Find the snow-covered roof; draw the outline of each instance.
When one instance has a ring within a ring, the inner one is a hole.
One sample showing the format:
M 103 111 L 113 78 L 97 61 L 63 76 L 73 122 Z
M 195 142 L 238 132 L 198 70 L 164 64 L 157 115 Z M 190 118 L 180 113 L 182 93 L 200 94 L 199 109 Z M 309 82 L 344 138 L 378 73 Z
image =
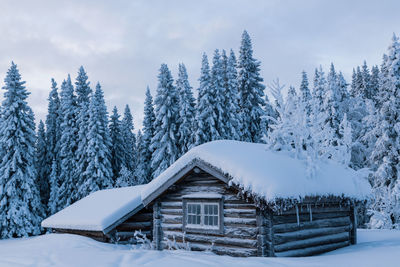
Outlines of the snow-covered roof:
M 225 175 L 230 179 L 229 183 L 233 183 L 246 191 L 263 198 L 268 202 L 273 202 L 277 199 L 293 198 L 298 199 L 309 196 L 342 196 L 361 200 L 366 198 L 370 191 L 370 186 L 366 179 L 353 170 L 333 162 L 327 161 L 313 162 L 317 167 L 313 176 L 309 174 L 306 160 L 296 159 L 292 157 L 287 153 L 282 152 L 268 151 L 266 145 L 235 141 L 221 140 L 207 143 L 193 148 L 147 185 L 142 192 L 142 198 L 145 205 L 161 193 L 160 188 L 171 183 L 171 179 L 176 179 L 176 175 L 188 165 L 196 161 L 204 162 Z
M 46 219 L 42 223 L 42 227 L 49 228 L 68 229 L 92 231 L 103 231 L 124 216 L 138 208 L 142 205 L 141 196 L 141 192 L 146 185 L 138 185 L 140 186 L 135 186 L 102 190 L 95 192 L 76 202 Z

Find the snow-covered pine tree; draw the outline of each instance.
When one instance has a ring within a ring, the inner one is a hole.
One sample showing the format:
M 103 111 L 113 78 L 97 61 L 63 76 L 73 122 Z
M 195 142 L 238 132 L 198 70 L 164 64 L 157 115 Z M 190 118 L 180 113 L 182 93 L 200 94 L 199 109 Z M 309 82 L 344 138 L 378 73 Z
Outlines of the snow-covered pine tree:
M 138 137 L 137 139 L 138 161 L 135 173 L 135 177 L 138 177 L 138 179 L 142 179 L 147 182 L 150 182 L 152 178 L 151 161 L 153 150 L 150 146 L 151 145 L 151 141 L 154 136 L 155 129 L 154 131 L 155 116 L 153 102 L 149 87 L 147 87 L 146 92 L 146 96 L 144 106 L 143 134 L 140 142 Z
M 194 127 L 195 111 L 195 99 L 193 96 L 192 88 L 189 83 L 186 68 L 184 64 L 179 64 L 178 78 L 176 81 L 176 88 L 179 95 L 179 127 L 178 131 L 179 143 L 180 151 L 178 156 L 182 155 L 194 146 L 194 138 L 193 131 Z
M 365 60 L 362 66 L 361 73 L 362 82 L 364 90 L 364 94 L 365 98 L 372 99 L 373 91 L 372 93 L 371 82 L 371 75 L 366 62 Z
M 302 78 L 300 86 L 300 100 L 305 103 L 308 112 L 311 112 L 311 93 L 309 88 L 309 84 L 307 74 L 304 70 L 302 73 Z
M 370 91 L 372 98 L 373 101 L 376 102 L 376 99 L 378 95 L 379 89 L 379 80 L 380 74 L 379 67 L 377 66 L 373 66 L 371 70 L 371 80 L 370 84 L 371 88 Z
M 78 143 L 77 137 L 78 131 L 76 120 L 77 118 L 77 107 L 76 98 L 70 76 L 69 75 L 66 81 L 64 80 L 61 86 L 61 112 L 62 120 L 61 124 L 60 159 L 61 162 L 60 167 L 60 173 L 57 181 L 53 182 L 52 190 L 56 190 L 50 195 L 54 198 L 50 198 L 51 212 L 52 214 L 69 205 L 73 202 L 72 196 L 76 187 L 76 160 L 75 153 L 77 149 Z M 52 180 L 54 177 L 52 174 Z
M 179 126 L 177 124 L 179 108 L 178 103 L 178 97 L 176 89 L 173 84 L 173 79 L 169 70 L 166 64 L 162 64 L 160 70 L 158 77 L 158 81 L 157 94 L 155 100 L 156 107 L 155 112 L 156 119 L 155 122 L 155 133 L 151 143 L 151 149 L 154 151 L 152 157 L 151 165 L 153 172 L 153 177 L 156 177 L 176 160 L 179 153 L 177 130 Z
M 221 56 L 217 48 L 214 52 L 213 61 L 213 65 L 211 69 L 211 95 L 213 95 L 214 99 L 212 107 L 215 113 L 215 126 L 218 133 L 218 139 L 227 139 L 227 128 L 226 121 L 227 117 L 225 113 L 226 113 L 225 101 L 226 95 L 225 88 L 224 73 L 222 61 Z
M 46 117 L 46 124 L 47 162 L 47 166 L 49 169 L 49 179 L 52 179 L 52 177 L 58 177 L 60 168 L 60 154 L 61 126 L 62 116 L 61 111 L 61 105 L 59 97 L 58 92 L 57 84 L 54 79 L 51 79 L 51 90 L 49 94 L 48 101 L 48 113 Z M 49 181 L 50 185 L 49 192 L 53 191 L 51 185 L 54 184 L 51 180 Z M 53 176 L 50 175 L 52 171 L 53 161 L 55 165 Z
M 226 134 L 225 139 L 236 140 L 242 140 L 241 122 L 242 116 L 239 104 L 239 96 L 237 74 L 237 68 L 236 70 L 237 63 L 235 55 L 232 49 L 230 51 L 229 59 L 226 55 L 225 50 L 223 50 L 222 55 L 222 62 L 224 71 L 225 91 L 225 117 L 224 121 L 226 122 Z
M 110 120 L 109 127 L 111 142 L 110 152 L 111 154 L 111 165 L 114 183 L 118 177 L 122 167 L 124 160 L 124 148 L 121 123 L 117 108 L 114 106 Z
M 35 148 L 35 126 L 33 113 L 27 102 L 27 98 L 29 94 L 24 85 L 26 81 L 21 81 L 21 76 L 16 64 L 12 62 L 4 81 L 6 86 L 2 87 L 5 91 L 1 109 L 0 140 L 0 147 L 2 151 L 2 159 L 0 163 L 0 217 L 2 221 L 0 225 L 0 238 L 18 237 L 39 234 L 41 230 L 40 223 L 44 214 L 40 198 L 39 191 L 35 182 L 36 176 L 36 172 L 34 164 Z
M 75 89 L 77 97 L 77 105 L 78 109 L 77 116 L 78 138 L 78 147 L 76 151 L 76 162 L 77 164 L 75 169 L 76 173 L 75 176 L 77 180 L 76 185 L 77 190 L 75 190 L 72 197 L 74 201 L 81 199 L 84 193 L 79 192 L 79 190 L 89 177 L 87 175 L 86 169 L 89 163 L 86 151 L 88 150 L 89 116 L 90 95 L 92 91 L 89 85 L 88 77 L 82 65 L 78 70 L 78 75 L 75 82 Z
M 214 140 L 220 139 L 219 133 L 216 128 L 216 119 L 217 115 L 213 108 L 214 102 L 214 95 L 212 94 L 210 70 L 207 55 L 204 53 L 202 57 L 202 61 L 201 74 L 199 79 L 200 85 L 198 90 L 198 94 L 196 110 L 196 123 L 195 144 L 198 145 Z
M 121 129 L 123 138 L 124 152 L 123 150 L 124 155 L 124 159 L 123 164 L 130 172 L 134 172 L 136 158 L 135 160 L 136 146 L 136 137 L 133 131 L 134 130 L 133 117 L 130 110 L 129 105 L 125 106 L 124 114 L 123 118 L 121 122 Z
M 108 135 L 107 120 L 107 113 L 102 89 L 99 83 L 96 86 L 95 94 L 91 98 L 89 109 L 88 134 L 88 144 L 85 157 L 87 158 L 88 165 L 85 170 L 85 179 L 78 189 L 78 198 L 82 198 L 95 191 L 113 187 L 112 171 L 110 159 L 111 157 L 109 148 L 110 146 Z
M 263 106 L 265 106 L 264 95 L 264 90 L 265 86 L 262 84 L 263 80 L 260 76 L 260 62 L 253 57 L 253 51 L 250 37 L 247 31 L 243 31 L 238 66 L 239 74 L 238 78 L 240 99 L 241 100 L 240 105 L 241 106 L 243 119 L 242 120 L 243 125 L 242 130 L 244 141 L 253 142 L 260 142 L 263 135 L 262 126 L 262 118 L 264 114 Z
M 387 56 L 384 56 L 384 61 L 382 65 L 382 78 L 380 92 L 378 98 L 380 108 L 376 120 L 380 122 L 375 125 L 374 133 L 378 138 L 371 156 L 371 166 L 375 171 L 373 175 L 373 185 L 374 201 L 371 206 L 371 210 L 372 216 L 370 222 L 370 226 L 376 228 L 400 228 L 400 179 L 398 179 L 400 167 L 400 128 L 399 124 L 400 112 L 400 100 L 398 96 L 400 95 L 400 46 L 398 38 L 394 35 Z
M 143 136 L 140 130 L 139 130 L 137 134 L 136 145 L 137 149 L 135 155 L 137 159 L 137 163 L 134 175 L 133 176 L 135 180 L 134 179 L 133 185 L 140 184 L 144 184 L 150 181 L 148 178 L 149 176 L 148 171 L 149 163 L 146 159 L 146 153 L 148 153 L 148 147 L 146 147 L 146 143 L 144 141 Z M 122 171 L 121 169 L 121 173 L 122 175 Z
M 117 185 L 114 187 L 124 187 L 136 185 L 134 180 L 134 176 L 132 172 L 124 165 L 122 165 L 120 172 L 115 184 Z
M 38 187 L 40 195 L 41 202 L 44 210 L 46 210 L 50 195 L 49 177 L 51 172 L 51 165 L 49 169 L 47 162 L 47 146 L 45 130 L 44 124 L 42 120 L 40 120 L 37 133 L 35 148 L 36 146 L 35 157 L 35 166 L 37 175 L 36 179 L 36 183 Z

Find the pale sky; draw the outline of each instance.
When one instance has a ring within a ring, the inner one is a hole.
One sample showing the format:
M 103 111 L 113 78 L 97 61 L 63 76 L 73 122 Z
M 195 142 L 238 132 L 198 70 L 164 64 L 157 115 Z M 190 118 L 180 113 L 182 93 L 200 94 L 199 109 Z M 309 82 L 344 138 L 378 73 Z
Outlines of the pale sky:
M 59 85 L 69 72 L 74 80 L 79 66 L 83 65 L 87 71 L 92 87 L 98 81 L 102 84 L 109 112 L 115 104 L 122 113 L 124 105 L 129 103 L 137 127 L 141 125 L 145 89 L 148 84 L 154 96 L 156 90 L 158 69 L 161 63 L 167 63 L 175 78 L 179 62 L 187 66 L 191 85 L 197 90 L 202 52 L 206 52 L 210 59 L 215 48 L 238 51 L 242 32 L 245 28 L 252 38 L 255 57 L 262 62 L 261 69 L 265 85 L 279 76 L 282 83 L 298 87 L 302 70 L 306 70 L 311 81 L 314 67 L 322 65 L 326 71 L 332 61 L 350 82 L 352 68 L 366 60 L 369 65 L 381 63 L 381 59 L 389 44 L 393 33 L 400 34 L 400 1 L 324 1 L 232 0 L 187 1 L 162 0 L 66 1 L 29 1 L 1 0 L 0 8 L 0 85 L 4 85 L 3 79 L 12 60 L 17 64 L 31 94 L 29 101 L 35 113 L 37 121 L 45 118 L 51 77 L 55 78 Z

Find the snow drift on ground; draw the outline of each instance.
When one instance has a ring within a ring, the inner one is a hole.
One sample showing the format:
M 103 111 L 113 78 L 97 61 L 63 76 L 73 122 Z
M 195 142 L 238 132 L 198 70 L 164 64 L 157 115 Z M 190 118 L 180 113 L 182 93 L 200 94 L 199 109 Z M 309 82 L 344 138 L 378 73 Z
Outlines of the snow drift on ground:
M 238 266 L 246 267 L 269 266 L 275 266 L 326 267 L 330 266 L 335 267 L 353 267 L 358 266 L 367 267 L 371 266 L 392 267 L 399 266 L 398 256 L 400 249 L 400 231 L 390 230 L 360 230 L 359 235 L 359 244 L 343 248 L 320 256 L 297 258 L 235 258 L 227 256 L 218 256 L 210 253 L 182 251 L 159 251 L 135 249 L 128 245 L 117 245 L 101 243 L 82 236 L 65 234 L 50 234 L 36 237 L 4 240 L 0 240 L 0 266 L 15 267 L 29 266 L 52 267 L 65 267 L 69 266 L 78 267 L 106 267 L 149 266 L 153 267 L 162 266 L 186 267 L 223 266 L 233 267 Z
M 310 196 L 325 196 L 329 195 L 340 196 L 345 196 L 358 199 L 365 199 L 370 192 L 370 187 L 366 179 L 359 177 L 358 173 L 333 162 L 325 162 L 321 161 L 315 163 L 318 167 L 314 176 L 310 177 L 306 161 L 293 158 L 286 153 L 268 151 L 266 145 L 235 141 L 222 140 L 211 142 L 195 147 L 179 159 L 165 171 L 152 181 L 148 185 L 142 192 L 142 199 L 145 199 L 193 160 L 198 159 L 203 161 L 220 170 L 232 178 L 233 183 L 269 201 L 273 201 L 277 198 L 296 198 Z
M 53 228 L 57 228 L 96 231 L 102 231 L 119 219 L 142 204 L 141 197 L 141 192 L 145 185 L 136 186 L 110 189 L 97 191 L 67 207 L 46 219 L 42 223 L 42 227 Z

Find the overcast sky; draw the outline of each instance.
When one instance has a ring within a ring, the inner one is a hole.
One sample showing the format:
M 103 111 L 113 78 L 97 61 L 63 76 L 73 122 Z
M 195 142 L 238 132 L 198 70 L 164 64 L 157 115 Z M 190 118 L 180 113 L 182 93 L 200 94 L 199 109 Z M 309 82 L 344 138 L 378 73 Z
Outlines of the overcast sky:
M 186 65 L 192 86 L 197 90 L 202 52 L 206 52 L 210 59 L 215 48 L 238 51 L 242 32 L 245 28 L 252 38 L 255 57 L 261 61 L 262 75 L 266 85 L 279 76 L 282 83 L 299 87 L 301 70 L 307 70 L 311 79 L 314 67 L 321 65 L 327 70 L 331 61 L 350 80 L 352 68 L 366 60 L 369 65 L 379 64 L 394 32 L 400 34 L 400 1 L 297 1 L 257 0 L 163 1 L 148 0 L 106 1 L 30 1 L 0 0 L 0 82 L 2 87 L 5 74 L 12 60 L 17 64 L 31 94 L 29 101 L 38 119 L 44 119 L 47 111 L 47 100 L 52 76 L 60 84 L 69 72 L 75 80 L 79 66 L 84 65 L 93 87 L 98 80 L 102 85 L 109 110 L 115 105 L 121 110 L 126 104 L 130 105 L 137 126 L 141 125 L 145 89 L 148 84 L 154 95 L 157 84 L 156 76 L 161 63 L 167 63 L 175 77 L 178 64 L 182 62 Z

